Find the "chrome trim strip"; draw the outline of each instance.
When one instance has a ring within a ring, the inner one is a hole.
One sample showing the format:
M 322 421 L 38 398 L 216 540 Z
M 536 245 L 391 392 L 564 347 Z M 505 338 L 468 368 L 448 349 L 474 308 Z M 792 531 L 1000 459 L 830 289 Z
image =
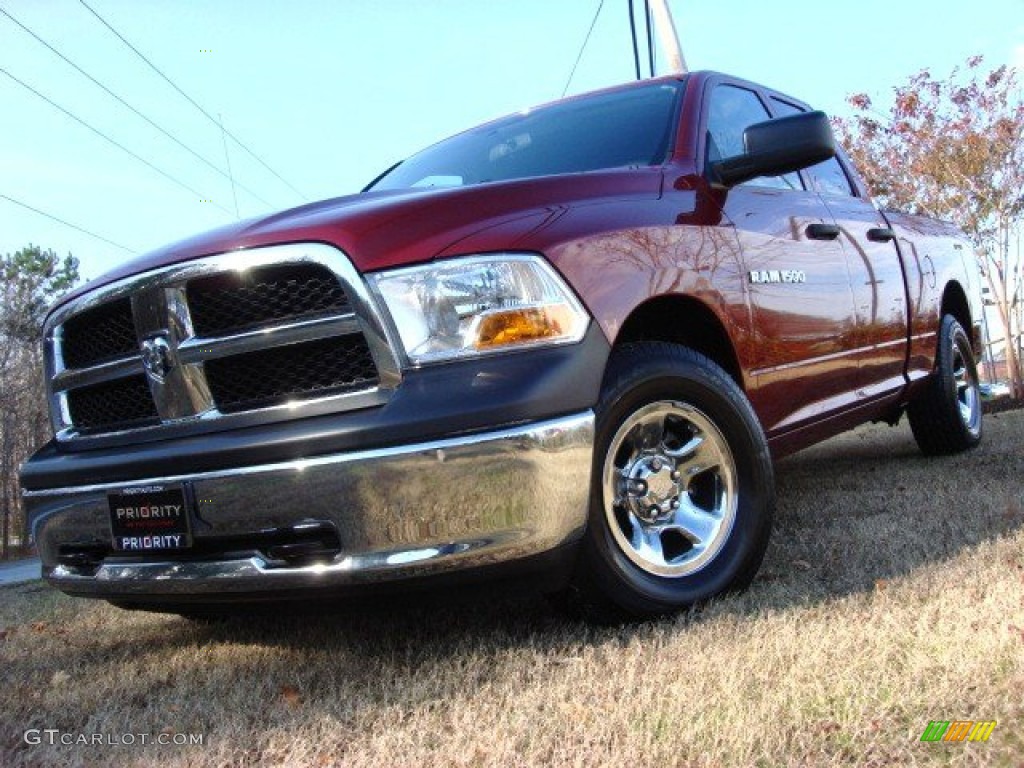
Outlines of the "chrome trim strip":
M 190 593 L 237 592 L 248 588 L 271 589 L 321 585 L 332 576 L 344 576 L 356 573 L 401 571 L 405 565 L 420 570 L 430 567 L 433 563 L 443 564 L 455 557 L 490 551 L 500 545 L 506 547 L 524 538 L 519 534 L 513 533 L 494 537 L 445 543 L 437 546 L 405 548 L 348 555 L 329 563 L 292 567 L 274 567 L 258 555 L 244 559 L 203 561 L 164 561 L 133 563 L 104 562 L 92 575 L 84 577 L 75 569 L 57 565 L 47 575 L 48 579 L 71 586 L 79 581 L 132 586 L 123 593 L 149 593 L 145 585 L 187 584 Z
M 193 363 L 281 346 L 358 333 L 360 329 L 358 320 L 352 312 L 347 314 L 293 323 L 286 323 L 258 330 L 214 338 L 192 337 L 182 342 L 178 347 L 179 360 L 183 363 Z
M 322 412 L 331 400 L 342 410 L 384 403 L 401 381 L 401 366 L 393 351 L 398 348 L 361 276 L 343 251 L 323 243 L 298 243 L 245 249 L 199 258 L 122 279 L 89 292 L 53 309 L 44 325 L 44 354 L 47 390 L 53 427 L 58 441 L 87 445 L 113 441 L 125 436 L 162 436 L 180 433 L 182 425 L 217 419 L 225 428 Z M 346 293 L 352 313 L 329 319 L 278 325 L 270 330 L 281 333 L 281 343 L 322 338 L 330 334 L 320 323 L 335 323 L 333 330 L 341 334 L 362 331 L 378 370 L 378 386 L 362 390 L 224 415 L 214 409 L 201 375 L 201 361 L 210 356 L 223 356 L 268 345 L 263 330 L 258 334 L 264 345 L 255 346 L 257 335 L 252 335 L 252 347 L 246 347 L 245 334 L 220 338 L 215 346 L 210 339 L 197 340 L 183 298 L 184 284 L 202 276 L 284 264 L 314 264 L 328 268 L 338 279 Z M 79 433 L 70 422 L 65 393 L 67 388 L 118 378 L 115 369 L 131 376 L 134 370 L 118 367 L 121 361 L 84 369 L 65 369 L 60 348 L 62 323 L 70 317 L 100 304 L 130 296 L 136 309 L 143 309 L 139 302 L 166 307 L 172 328 L 154 327 L 155 318 L 140 325 L 140 344 L 149 332 L 167 331 L 183 379 L 177 383 L 184 394 L 168 399 L 151 379 L 158 408 L 166 423 L 120 431 L 107 431 L 92 435 Z M 210 355 L 200 354 L 200 347 L 215 349 Z
M 21 492 L 24 498 L 36 498 L 85 493 L 113 491 L 139 485 L 157 485 L 204 481 L 225 478 L 236 478 L 275 472 L 302 472 L 311 468 L 399 457 L 414 454 L 431 453 L 497 441 L 513 440 L 532 433 L 556 430 L 574 432 L 591 427 L 594 418 L 591 411 L 578 415 L 491 432 L 473 434 L 422 443 L 328 455 L 276 463 L 189 474 L 171 475 L 126 481 Z
M 291 418 L 316 416 L 384 405 L 390 399 L 390 392 L 374 387 L 369 389 L 305 399 L 295 402 L 288 402 L 263 408 L 224 414 L 216 409 L 200 414 L 194 418 L 153 426 L 114 431 L 106 431 L 97 436 L 81 435 L 72 429 L 57 434 L 57 438 L 72 439 L 78 444 L 84 444 L 88 441 L 94 442 L 115 440 L 126 437 L 149 437 L 171 438 L 198 434 L 197 425 L 207 425 L 201 432 L 207 432 L 220 426 L 238 428 L 276 422 Z M 59 393 L 60 405 L 67 414 L 66 393 Z
M 138 356 L 130 358 L 123 358 L 111 361 L 87 368 L 63 370 L 53 378 L 53 388 L 62 392 L 67 390 L 101 383 L 144 373 L 144 368 L 141 360 Z

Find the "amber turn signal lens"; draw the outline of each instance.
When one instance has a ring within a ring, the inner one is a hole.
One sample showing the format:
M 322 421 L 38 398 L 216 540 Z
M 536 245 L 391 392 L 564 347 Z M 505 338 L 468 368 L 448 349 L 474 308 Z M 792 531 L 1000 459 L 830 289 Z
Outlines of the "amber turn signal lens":
M 566 335 L 569 330 L 573 328 L 573 311 L 563 303 L 539 307 L 525 307 L 497 311 L 481 317 L 477 326 L 473 347 L 477 349 L 488 349 L 509 345 L 557 339 Z

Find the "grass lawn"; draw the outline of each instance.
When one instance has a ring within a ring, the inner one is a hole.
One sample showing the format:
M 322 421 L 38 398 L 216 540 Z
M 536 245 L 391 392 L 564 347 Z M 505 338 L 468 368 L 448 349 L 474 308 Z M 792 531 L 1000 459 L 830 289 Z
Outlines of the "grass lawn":
M 421 766 L 446 765 L 785 766 L 1024 765 L 1024 410 L 987 416 L 984 445 L 966 456 L 925 460 L 917 451 L 907 427 L 865 427 L 789 458 L 778 464 L 778 510 L 773 538 L 764 566 L 752 589 L 673 620 L 616 628 L 591 627 L 564 619 L 538 597 L 456 604 L 418 601 L 310 615 L 260 616 L 205 626 L 174 617 L 123 612 L 101 603 L 67 598 L 38 582 L 0 589 L 0 765 L 165 765 Z M 203 746 L 91 744 L 25 744 L 26 729 L 59 729 L 66 737 L 202 733 Z M 919 738 L 930 720 L 998 720 L 988 743 L 923 743 Z

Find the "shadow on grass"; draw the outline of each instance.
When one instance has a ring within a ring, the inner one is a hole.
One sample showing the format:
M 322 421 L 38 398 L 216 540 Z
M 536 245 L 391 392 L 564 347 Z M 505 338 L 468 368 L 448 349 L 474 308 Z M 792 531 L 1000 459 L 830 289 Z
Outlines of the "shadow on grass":
M 938 563 L 1024 526 L 1024 411 L 987 416 L 985 439 L 977 449 L 955 456 L 925 457 L 919 452 L 908 427 L 868 427 L 836 438 L 780 462 L 777 467 L 778 509 L 772 547 L 761 574 L 763 582 L 785 581 L 792 591 L 817 599 L 873 589 L 880 580 L 895 580 L 932 563 Z

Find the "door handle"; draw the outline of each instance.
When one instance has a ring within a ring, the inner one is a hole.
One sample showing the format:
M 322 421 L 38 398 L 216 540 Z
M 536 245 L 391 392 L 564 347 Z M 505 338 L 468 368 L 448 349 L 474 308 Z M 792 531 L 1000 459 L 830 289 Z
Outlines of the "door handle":
M 817 223 L 806 226 L 805 232 L 810 239 L 823 240 L 834 240 L 840 235 L 840 229 L 837 225 Z
M 873 242 L 888 242 L 895 239 L 895 232 L 890 228 L 872 228 L 867 231 L 867 239 Z

